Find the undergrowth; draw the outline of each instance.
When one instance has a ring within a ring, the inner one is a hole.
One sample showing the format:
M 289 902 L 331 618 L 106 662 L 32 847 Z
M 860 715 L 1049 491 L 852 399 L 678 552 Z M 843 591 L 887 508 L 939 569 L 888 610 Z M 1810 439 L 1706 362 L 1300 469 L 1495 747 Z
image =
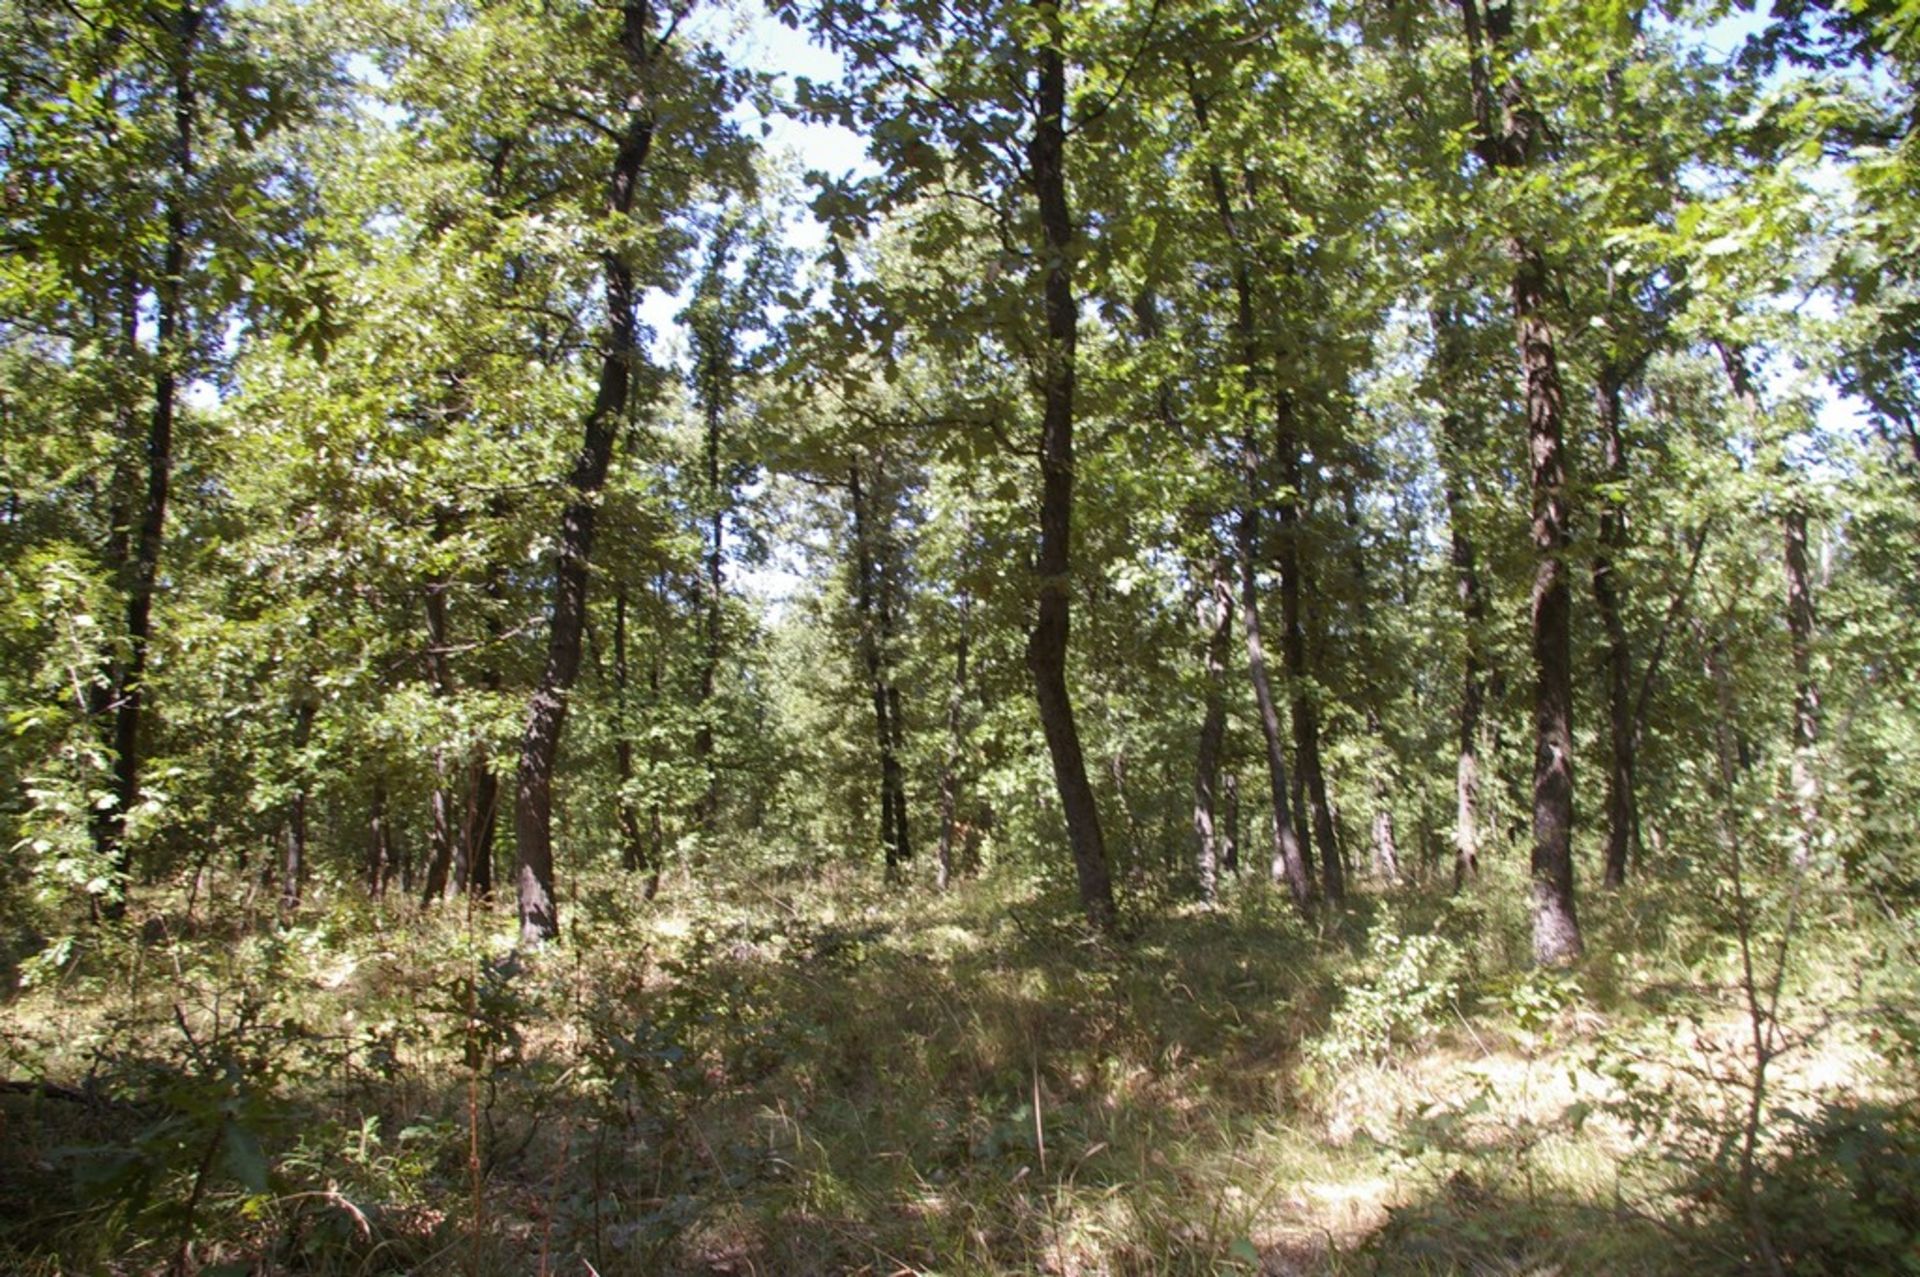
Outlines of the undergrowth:
M 939 896 L 849 872 L 674 883 L 653 903 L 616 875 L 581 880 L 557 944 L 518 952 L 503 908 L 418 913 L 335 895 L 283 926 L 171 890 L 143 894 L 124 927 L 94 931 L 5 1006 L 0 1111 L 0 1268 L 11 1273 L 1338 1273 L 1743 1271 L 1760 1263 L 1729 1203 L 1727 1152 L 1743 1074 L 1727 939 L 1690 883 L 1651 881 L 1592 907 L 1593 958 L 1572 974 L 1527 969 L 1520 892 L 1497 867 L 1479 889 L 1454 897 L 1385 892 L 1309 924 L 1261 883 L 1230 883 L 1217 910 L 1177 906 L 1099 940 L 1049 886 L 1006 870 Z M 1874 918 L 1840 904 L 1815 918 L 1786 1003 L 1805 1040 L 1772 1095 L 1759 1200 L 1794 1272 L 1920 1271 L 1920 1128 L 1887 1000 L 1838 994 L 1892 987 L 1875 962 Z

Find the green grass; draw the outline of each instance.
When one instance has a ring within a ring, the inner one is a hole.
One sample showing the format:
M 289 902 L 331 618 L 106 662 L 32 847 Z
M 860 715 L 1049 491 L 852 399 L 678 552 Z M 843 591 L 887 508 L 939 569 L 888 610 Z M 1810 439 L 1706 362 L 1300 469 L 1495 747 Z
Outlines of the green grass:
M 1482 1273 L 1740 1271 L 1753 1257 L 1710 1163 L 1739 1097 L 1710 1076 L 1738 1077 L 1738 1021 L 1728 1018 L 1727 940 L 1696 916 L 1686 884 L 1652 884 L 1588 907 L 1594 957 L 1570 978 L 1526 972 L 1521 885 L 1497 870 L 1469 897 L 1362 897 L 1345 916 L 1310 927 L 1260 883 L 1233 885 L 1216 912 L 1175 904 L 1135 918 L 1115 941 L 1087 935 L 1066 896 L 1009 871 L 937 896 L 844 871 L 809 880 L 678 881 L 649 905 L 618 875 L 581 880 L 559 943 L 512 959 L 505 912 L 383 913 L 350 898 L 322 899 L 289 928 L 229 911 L 177 917 L 181 895 L 147 895 L 122 933 L 92 935 L 74 962 L 4 1007 L 4 1074 L 84 1089 L 83 1097 L 0 1096 L 0 1269 L 25 1274 L 190 1271 L 309 1273 Z M 1782 1105 L 1875 1104 L 1888 1139 L 1853 1149 L 1886 1179 L 1911 1149 L 1910 1111 L 1862 1036 L 1835 1022 L 1779 1067 Z M 1867 945 L 1854 918 L 1795 972 L 1796 1005 L 1811 1008 Z M 1768 1149 L 1782 1186 L 1825 1145 L 1783 1117 Z M 1803 1233 L 1815 1226 L 1786 1208 L 1822 1190 L 1816 1175 L 1777 1209 Z M 1881 1188 L 1897 1219 L 1920 1175 Z M 1675 1162 L 1676 1133 L 1699 1136 L 1695 1163 Z M 1801 1238 L 1805 1271 L 1835 1248 Z

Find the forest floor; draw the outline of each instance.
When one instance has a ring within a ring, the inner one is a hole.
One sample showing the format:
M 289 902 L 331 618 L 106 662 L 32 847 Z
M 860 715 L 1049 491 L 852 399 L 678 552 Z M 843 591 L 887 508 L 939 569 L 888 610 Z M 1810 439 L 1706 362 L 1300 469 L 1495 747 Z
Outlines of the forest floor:
M 1862 929 L 1825 931 L 1790 950 L 1782 1021 L 1790 1048 L 1770 1064 L 1748 1188 L 1738 1173 L 1755 1055 L 1732 939 L 1690 914 L 1686 884 L 1649 884 L 1588 905 L 1590 958 L 1571 974 L 1528 969 L 1522 883 L 1498 869 L 1467 894 L 1375 889 L 1311 926 L 1261 883 L 1229 883 L 1219 909 L 1141 897 L 1120 938 L 1090 937 L 1061 888 L 1004 870 L 944 895 L 827 870 L 669 881 L 655 903 L 614 874 L 573 883 L 560 942 L 516 954 L 506 911 L 378 909 L 354 898 L 318 898 L 286 925 L 219 885 L 142 896 L 123 931 L 87 935 L 62 967 L 23 965 L 29 984 L 0 1009 L 0 1269 L 10 1273 L 559 1274 L 1765 1272 L 1768 1251 L 1789 1271 L 1920 1271 L 1920 1135 L 1908 1081 L 1883 1066 L 1871 1023 L 1851 1013 L 1875 940 Z

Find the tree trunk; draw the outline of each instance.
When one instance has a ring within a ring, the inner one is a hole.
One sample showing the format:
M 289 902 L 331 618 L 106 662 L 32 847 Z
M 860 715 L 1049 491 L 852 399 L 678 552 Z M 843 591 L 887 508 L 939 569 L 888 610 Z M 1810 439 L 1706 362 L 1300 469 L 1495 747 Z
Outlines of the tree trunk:
M 617 430 L 628 401 L 631 365 L 638 352 L 633 269 L 615 252 L 605 260 L 606 341 L 595 400 L 586 418 L 582 445 L 569 475 L 570 497 L 561 521 L 546 663 L 532 698 L 518 761 L 515 824 L 518 859 L 516 890 L 522 942 L 536 944 L 559 934 L 551 839 L 552 780 L 566 713 L 566 699 L 579 670 L 597 497 L 605 481 Z M 632 212 L 638 179 L 653 141 L 653 115 L 638 96 L 622 134 L 610 176 L 609 213 L 622 219 Z M 629 0 L 624 4 L 620 43 L 629 71 L 645 84 L 659 49 L 650 42 L 651 7 L 647 0 Z
M 184 294 L 188 257 L 186 201 L 193 174 L 197 100 L 192 61 L 203 17 L 196 5 L 182 4 L 174 16 L 171 54 L 173 137 L 172 168 L 164 204 L 165 236 L 162 277 L 155 286 L 156 370 L 146 447 L 146 478 L 125 612 L 126 660 L 113 699 L 113 808 L 93 826 L 95 840 L 123 889 L 104 908 L 110 919 L 125 914 L 125 885 L 131 866 L 131 852 L 126 840 L 126 822 L 141 798 L 141 730 L 153 600 L 158 580 L 173 462 L 173 440 L 179 381 L 190 343 Z
M 393 873 L 393 857 L 388 815 L 388 793 L 385 778 L 381 777 L 374 782 L 368 814 L 366 871 L 368 896 L 377 902 L 385 899 L 387 885 Z
M 1257 462 L 1249 442 L 1246 463 L 1249 491 L 1238 524 L 1243 616 L 1250 680 L 1253 686 L 1266 753 L 1273 812 L 1273 852 L 1270 868 L 1271 880 L 1286 883 L 1296 905 L 1304 912 L 1311 906 L 1311 884 L 1308 866 L 1292 819 L 1287 770 L 1283 751 L 1280 717 L 1265 663 L 1257 601 L 1258 510 L 1254 504 L 1257 496 Z
M 435 782 L 429 796 L 428 864 L 422 904 L 429 907 L 443 897 L 450 897 L 466 885 L 467 871 L 464 861 L 464 845 L 457 856 L 452 813 L 452 801 L 447 784 L 450 767 L 445 746 L 435 748 L 433 761 Z M 445 597 L 450 583 L 444 577 L 427 583 L 424 604 L 427 622 L 426 664 L 435 699 L 446 705 L 454 696 L 449 657 L 450 635 Z
M 904 800 L 897 749 L 900 735 L 893 718 L 899 709 L 897 695 L 890 686 L 886 661 L 886 622 L 880 615 L 887 587 L 877 579 L 885 572 L 885 566 L 876 563 L 873 510 L 869 507 L 869 485 L 863 483 L 858 461 L 849 467 L 848 489 L 853 523 L 859 646 L 874 714 L 879 783 L 880 836 L 888 876 L 897 872 L 908 856 Z M 875 486 L 881 479 L 876 463 Z
M 955 669 L 947 716 L 947 749 L 942 762 L 939 796 L 939 826 L 936 873 L 936 886 L 944 892 L 950 884 L 953 875 L 960 767 L 965 754 L 966 734 L 965 702 L 967 693 L 971 619 L 971 599 L 964 587 L 959 594 L 959 626 L 955 652 Z
M 1782 458 L 1776 465 L 1776 474 L 1786 489 L 1782 521 L 1786 614 L 1795 687 L 1792 711 L 1793 752 L 1790 765 L 1790 784 L 1799 827 L 1799 839 L 1794 852 L 1794 869 L 1803 870 L 1810 861 L 1817 833 L 1819 798 L 1816 762 L 1820 712 L 1818 686 L 1812 669 L 1813 641 L 1816 619 L 1807 556 L 1807 511 L 1798 484 Z M 1766 423 L 1765 411 L 1741 349 L 1727 343 L 1717 343 L 1733 392 L 1759 434 Z M 1741 740 L 1742 767 L 1746 766 L 1747 748 Z
M 288 806 L 284 831 L 284 850 L 280 887 L 280 903 L 283 910 L 289 912 L 298 909 L 308 868 L 307 845 L 307 812 L 309 800 L 309 774 L 303 754 L 309 745 L 316 707 L 310 695 L 303 693 L 296 706 L 293 748 L 297 756 L 295 789 Z
M 1554 335 L 1544 315 L 1549 286 L 1547 263 L 1540 247 L 1516 232 L 1509 235 L 1506 249 L 1513 264 L 1511 295 L 1523 372 L 1532 501 L 1532 539 L 1536 562 L 1531 605 L 1532 651 L 1535 679 L 1535 760 L 1532 808 L 1531 903 L 1535 962 L 1558 966 L 1579 958 L 1583 948 L 1576 910 L 1571 842 L 1573 821 L 1571 619 L 1571 590 L 1564 555 L 1569 538 L 1563 441 L 1563 400 Z M 1495 97 L 1477 0 L 1460 0 L 1467 35 L 1478 153 L 1490 168 L 1523 171 L 1530 165 L 1535 144 L 1546 129 L 1516 76 L 1508 70 Z M 1512 8 L 1505 0 L 1486 11 L 1485 39 L 1496 57 L 1506 57 L 1512 38 Z
M 1638 840 L 1630 643 L 1622 614 L 1621 590 L 1614 568 L 1627 546 L 1625 519 L 1621 504 L 1628 475 L 1621 427 L 1623 378 L 1614 365 L 1603 367 L 1596 388 L 1595 403 L 1600 429 L 1607 480 L 1612 490 L 1602 503 L 1597 550 L 1592 564 L 1592 588 L 1606 634 L 1606 669 L 1610 751 L 1607 793 L 1608 832 L 1603 881 L 1607 888 L 1617 888 L 1625 884 L 1629 862 Z
M 723 568 L 725 503 L 722 490 L 720 447 L 722 412 L 719 386 L 709 386 L 705 394 L 705 479 L 710 509 L 706 534 L 702 660 L 699 681 L 699 721 L 695 738 L 695 755 L 705 777 L 705 786 L 696 810 L 696 820 L 702 832 L 710 835 L 716 827 L 719 808 L 718 770 L 714 754 L 717 677 L 721 657 L 724 586 Z
M 651 862 L 648 845 L 642 833 L 638 812 L 629 791 L 633 776 L 633 749 L 631 735 L 631 704 L 627 646 L 627 594 L 624 585 L 615 593 L 614 676 L 616 702 L 614 745 L 617 786 L 617 819 L 621 834 L 623 868 L 630 873 L 647 872 L 646 898 L 651 899 L 657 891 L 659 866 Z
M 1476 553 L 1467 520 L 1466 455 L 1468 450 L 1466 421 L 1449 406 L 1442 409 L 1440 449 L 1449 532 L 1450 560 L 1455 574 L 1464 638 L 1464 660 L 1458 721 L 1453 886 L 1456 891 L 1478 875 L 1481 816 L 1480 750 L 1487 675 L 1482 650 L 1486 620 L 1486 602 L 1476 565 Z M 1452 404 L 1467 363 L 1461 344 L 1460 320 L 1451 312 L 1437 306 L 1433 313 L 1438 391 L 1444 404 Z
M 1223 871 L 1237 875 L 1239 871 L 1238 849 L 1241 833 L 1238 771 L 1228 768 L 1223 778 L 1224 832 L 1221 849 L 1221 867 Z
M 1059 44 L 1061 18 L 1055 5 L 1037 0 L 1034 7 L 1047 36 L 1036 52 L 1036 121 L 1026 155 L 1043 234 L 1042 261 L 1046 333 L 1038 379 L 1042 394 L 1040 537 L 1036 562 L 1038 609 L 1025 651 L 1076 868 L 1081 904 L 1094 927 L 1107 930 L 1115 922 L 1115 907 L 1103 834 L 1072 707 L 1066 672 L 1070 622 L 1070 562 L 1074 472 L 1073 441 L 1077 311 L 1072 282 L 1073 229 L 1064 174 L 1066 70 Z
M 1290 718 L 1294 740 L 1297 771 L 1296 784 L 1303 790 L 1309 806 L 1314 841 L 1318 844 L 1324 894 L 1329 904 L 1338 905 L 1344 900 L 1344 874 L 1320 757 L 1317 711 L 1311 695 L 1305 629 L 1302 619 L 1302 569 L 1298 547 L 1304 482 L 1298 439 L 1293 429 L 1291 399 L 1282 391 L 1277 442 L 1285 495 L 1278 506 L 1281 529 L 1278 552 L 1283 622 L 1283 656 L 1290 693 Z M 1301 838 L 1303 860 L 1310 857 L 1308 839 Z
M 1195 871 L 1200 900 L 1211 905 L 1216 897 L 1221 851 L 1216 810 L 1216 792 L 1219 782 L 1220 758 L 1226 723 L 1225 669 L 1230 647 L 1234 602 L 1231 570 L 1223 555 L 1216 554 L 1208 576 L 1208 591 L 1198 610 L 1198 619 L 1207 641 L 1204 652 L 1205 710 L 1196 753 L 1192 819 L 1195 842 Z

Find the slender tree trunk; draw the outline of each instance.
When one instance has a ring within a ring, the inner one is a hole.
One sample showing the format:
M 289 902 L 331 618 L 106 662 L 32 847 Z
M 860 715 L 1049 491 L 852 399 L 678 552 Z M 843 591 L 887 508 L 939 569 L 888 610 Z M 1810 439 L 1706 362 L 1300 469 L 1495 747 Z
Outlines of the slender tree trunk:
M 1258 609 L 1256 564 L 1259 540 L 1258 517 L 1254 492 L 1258 464 L 1249 445 L 1246 464 L 1250 491 L 1239 518 L 1238 531 L 1244 628 L 1249 667 L 1266 753 L 1273 812 L 1273 853 L 1270 868 L 1271 880 L 1286 883 L 1296 905 L 1305 912 L 1311 905 L 1311 876 L 1292 817 L 1279 711 L 1266 667 Z
M 1532 500 L 1532 539 L 1536 562 L 1532 596 L 1532 650 L 1535 680 L 1535 749 L 1531 904 L 1535 961 L 1543 965 L 1561 965 L 1579 958 L 1583 948 L 1576 910 L 1571 840 L 1574 814 L 1572 739 L 1571 590 L 1564 554 L 1569 540 L 1563 436 L 1563 397 L 1554 335 L 1545 317 L 1549 280 L 1545 255 L 1537 245 L 1516 232 L 1506 242 L 1513 268 L 1511 294 L 1523 373 Z M 1479 155 L 1490 167 L 1523 172 L 1531 163 L 1533 148 L 1545 127 L 1510 68 L 1504 69 L 1497 102 L 1486 44 L 1504 58 L 1513 40 L 1510 0 L 1488 7 L 1483 35 L 1479 0 L 1459 0 L 1466 25 Z
M 1195 872 L 1200 899 L 1209 905 L 1215 901 L 1221 857 L 1221 840 L 1216 815 L 1216 794 L 1220 777 L 1220 758 L 1226 723 L 1226 664 L 1230 649 L 1232 622 L 1235 603 L 1230 567 L 1223 555 L 1216 554 L 1208 575 L 1208 591 L 1198 610 L 1198 619 L 1207 642 L 1204 650 L 1205 708 L 1196 754 L 1192 821 L 1195 840 Z
M 1284 391 L 1281 396 L 1277 442 L 1285 495 L 1279 505 L 1281 532 L 1278 552 L 1283 623 L 1283 657 L 1290 693 L 1290 719 L 1295 747 L 1296 783 L 1308 801 L 1314 842 L 1318 844 L 1324 896 L 1335 906 L 1344 900 L 1344 873 L 1320 758 L 1318 714 L 1310 690 L 1311 679 L 1302 613 L 1302 568 L 1299 551 L 1303 476 L 1298 439 L 1292 427 L 1292 404 Z M 1303 858 L 1310 856 L 1308 839 L 1301 837 Z
M 959 596 L 959 618 L 955 652 L 955 669 L 947 716 L 947 748 L 942 763 L 939 794 L 939 826 L 936 873 L 937 888 L 944 891 L 950 885 L 955 865 L 954 858 L 960 770 L 966 747 L 966 724 L 965 705 L 967 694 L 971 620 L 971 597 L 963 587 Z
M 657 889 L 659 866 L 650 862 L 648 846 L 642 832 L 638 813 L 629 791 L 634 774 L 631 729 L 632 712 L 627 651 L 627 595 L 624 585 L 617 590 L 615 602 L 614 653 L 614 677 L 617 712 L 614 745 L 617 785 L 617 819 L 621 832 L 623 868 L 630 873 L 647 871 L 649 886 L 646 895 L 650 900 Z
M 308 839 L 307 816 L 309 800 L 309 770 L 302 756 L 296 764 L 296 780 L 294 792 L 289 802 L 283 834 L 284 848 L 280 887 L 280 904 L 284 911 L 291 912 L 299 907 L 308 865 L 307 847 Z M 295 708 L 295 724 L 293 747 L 296 755 L 303 755 L 309 744 L 316 707 L 310 695 L 303 692 Z
M 1449 407 L 1442 410 L 1440 447 L 1449 530 L 1450 559 L 1455 575 L 1464 639 L 1464 660 L 1457 730 L 1456 811 L 1454 826 L 1454 891 L 1478 874 L 1481 823 L 1481 782 L 1480 751 L 1487 676 L 1482 649 L 1486 619 L 1486 600 L 1476 567 L 1476 552 L 1468 525 L 1465 465 L 1467 424 L 1458 412 Z M 1467 362 L 1461 346 L 1460 320 L 1450 312 L 1436 307 L 1433 317 L 1436 365 L 1442 402 L 1452 403 Z
M 1042 261 L 1046 338 L 1039 375 L 1042 397 L 1040 538 L 1036 563 L 1038 606 L 1026 653 L 1075 863 L 1082 906 L 1095 928 L 1110 929 L 1116 916 L 1106 849 L 1093 789 L 1089 782 L 1067 682 L 1071 578 L 1070 561 L 1074 471 L 1073 443 L 1077 309 L 1073 293 L 1071 258 L 1075 250 L 1064 168 L 1066 67 L 1059 45 L 1060 16 L 1052 3 L 1036 0 L 1034 7 L 1047 38 L 1036 52 L 1036 121 L 1027 149 L 1028 172 L 1034 189 L 1043 236 Z
M 1606 634 L 1606 669 L 1610 751 L 1607 793 L 1608 832 L 1603 883 L 1610 889 L 1623 886 L 1638 837 L 1631 657 L 1616 566 L 1628 546 L 1625 519 L 1621 506 L 1627 475 L 1624 439 L 1621 430 L 1623 379 L 1618 369 L 1610 364 L 1602 369 L 1596 388 L 1595 403 L 1601 434 L 1605 469 L 1612 491 L 1602 503 L 1597 550 L 1592 565 L 1592 589 Z
M 908 856 L 900 766 L 896 751 L 900 737 L 892 717 L 898 711 L 898 699 L 890 687 L 886 662 L 885 622 L 876 614 L 886 586 L 879 579 L 886 567 L 876 562 L 874 511 L 870 508 L 869 485 L 863 483 L 858 461 L 849 467 L 848 487 L 853 524 L 859 645 L 874 714 L 876 753 L 879 775 L 880 836 L 888 875 L 896 873 Z M 882 478 L 875 466 L 874 487 Z
M 372 900 L 381 901 L 385 899 L 387 885 L 392 873 L 392 849 L 388 817 L 388 792 L 385 777 L 375 779 L 370 801 L 368 820 L 366 869 L 368 894 Z
M 163 275 L 156 285 L 154 401 L 146 441 L 146 478 L 125 615 L 127 655 L 114 699 L 113 748 L 113 809 L 94 826 L 96 840 L 124 889 L 106 905 L 106 916 L 117 918 L 125 913 L 124 884 L 131 868 L 131 852 L 126 840 L 126 822 L 141 797 L 141 732 L 153 602 L 157 587 L 170 488 L 178 385 L 190 344 L 184 295 L 188 258 L 186 201 L 193 174 L 198 97 L 191 67 L 203 17 L 196 5 L 184 4 L 174 13 L 170 47 L 174 130 L 172 164 L 164 207 Z
M 1790 764 L 1790 784 L 1799 827 L 1799 839 L 1794 854 L 1794 869 L 1803 871 L 1810 861 L 1817 833 L 1819 797 L 1816 763 L 1820 716 L 1819 689 L 1813 670 L 1813 646 L 1816 618 L 1807 555 L 1807 510 L 1798 484 L 1782 459 L 1777 464 L 1777 474 L 1786 489 L 1781 517 L 1787 622 L 1795 686 L 1792 710 L 1793 753 Z M 1742 350 L 1725 342 L 1718 345 L 1732 390 L 1759 434 L 1767 424 L 1765 411 Z M 1741 740 L 1742 767 L 1746 766 L 1747 748 Z
M 562 515 L 546 660 L 541 678 L 532 696 L 518 764 L 515 819 L 518 860 L 516 888 L 522 942 L 537 944 L 559 933 L 559 915 L 555 897 L 551 831 L 553 773 L 566 716 L 566 700 L 578 671 L 582 645 L 597 496 L 604 484 L 617 431 L 627 405 L 632 361 L 638 352 L 633 269 L 615 252 L 605 260 L 605 345 L 595 400 L 586 418 L 582 445 L 569 475 L 570 498 Z M 609 213 L 622 219 L 632 212 L 639 177 L 653 141 L 653 115 L 644 98 L 637 95 L 621 136 L 610 179 Z M 621 47 L 628 69 L 642 86 L 649 82 L 658 51 L 650 37 L 652 14 L 649 0 L 627 0 L 622 9 Z
M 717 676 L 721 657 L 724 593 L 723 559 L 724 553 L 725 500 L 722 485 L 720 446 L 722 415 L 719 386 L 710 386 L 706 392 L 705 425 L 705 478 L 710 509 L 706 538 L 702 661 L 699 680 L 700 716 L 695 738 L 695 756 L 705 775 L 705 787 L 695 812 L 701 832 L 711 834 L 716 826 L 719 808 L 718 771 L 714 754 Z
M 1238 770 L 1230 768 L 1225 771 L 1223 778 L 1224 835 L 1222 840 L 1220 863 L 1223 871 L 1237 875 L 1239 871 L 1238 851 L 1241 831 Z
M 465 887 L 468 876 L 463 844 L 457 851 L 451 799 L 447 784 L 450 767 L 444 745 L 434 750 L 435 782 L 429 796 L 428 866 L 422 904 L 427 907 Z M 424 603 L 427 622 L 427 669 L 436 699 L 445 704 L 452 700 L 454 693 L 449 657 L 450 637 L 446 600 L 449 582 L 443 578 L 428 582 Z

